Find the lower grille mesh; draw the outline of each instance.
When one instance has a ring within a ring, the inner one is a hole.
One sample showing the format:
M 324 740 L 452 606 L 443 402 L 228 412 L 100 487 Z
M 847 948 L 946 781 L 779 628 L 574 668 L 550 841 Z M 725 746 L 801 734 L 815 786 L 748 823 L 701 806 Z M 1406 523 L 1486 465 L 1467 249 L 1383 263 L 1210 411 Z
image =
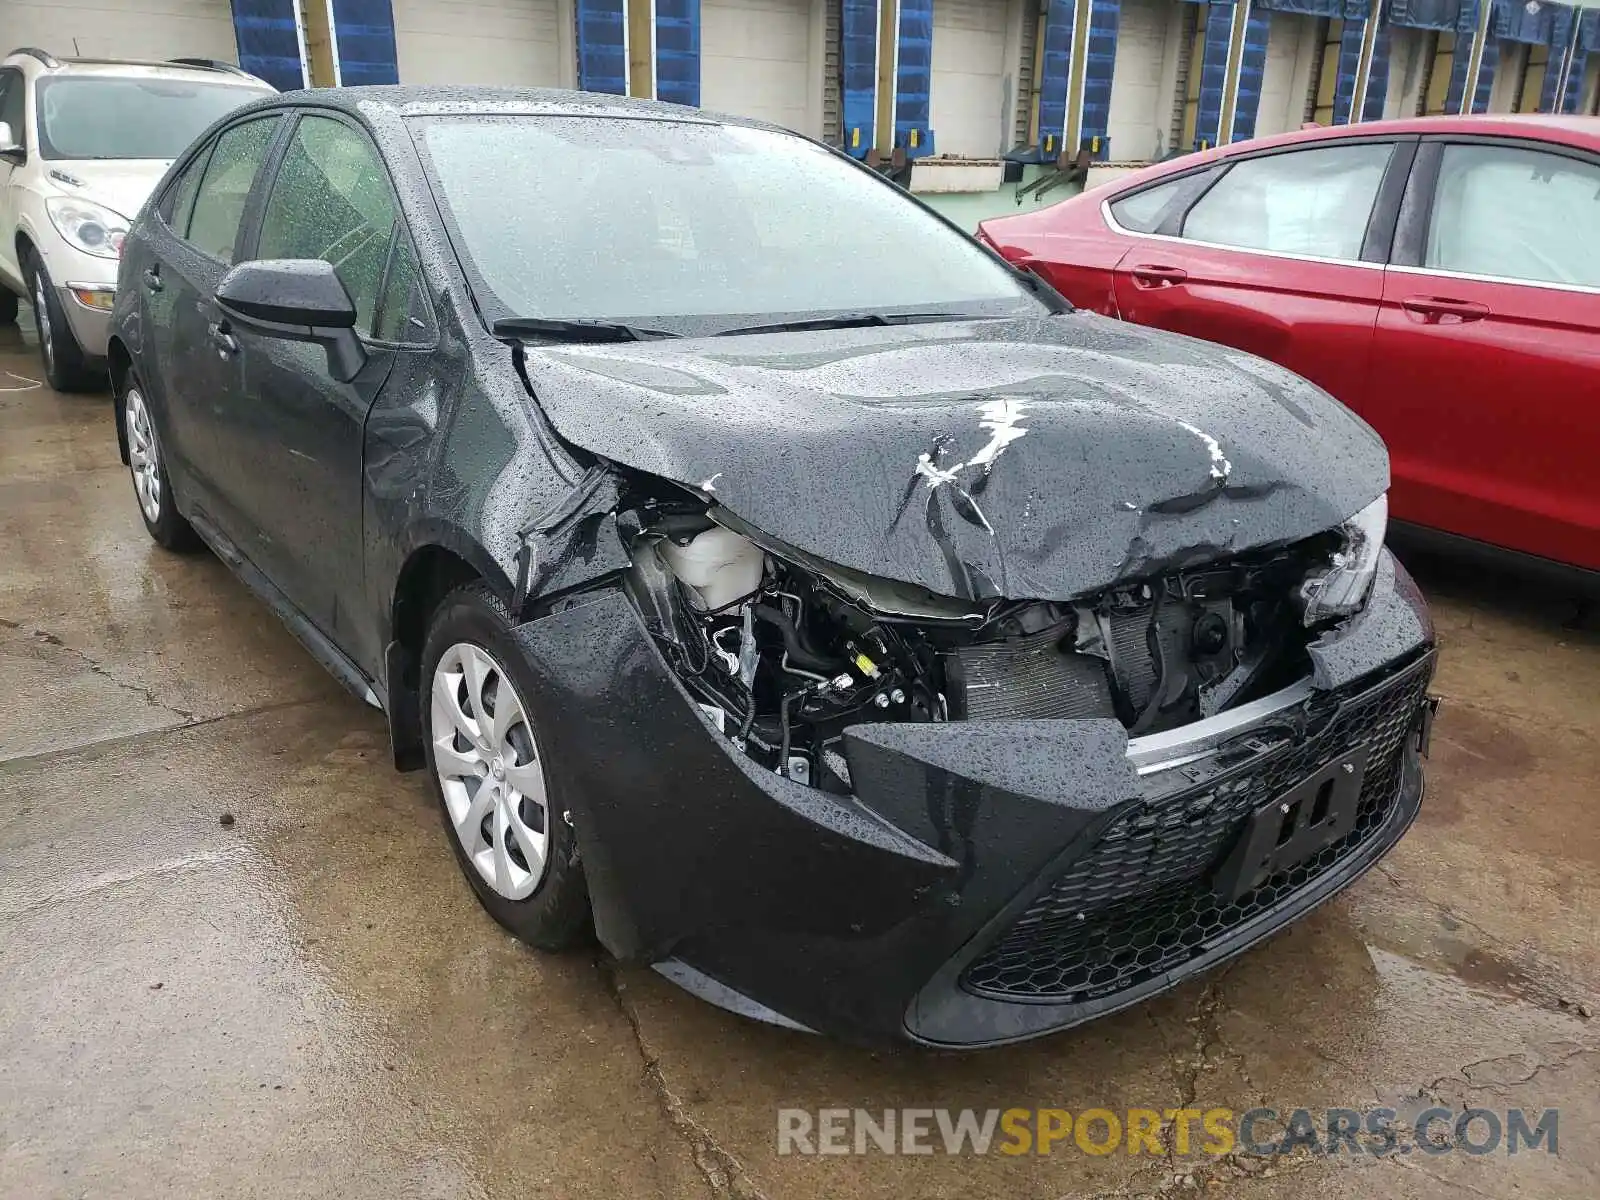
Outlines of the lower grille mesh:
M 1230 931 L 1282 902 L 1359 848 L 1385 824 L 1398 799 L 1405 737 L 1423 700 L 1432 669 L 1431 656 L 1347 701 L 1320 732 L 1297 745 L 1283 747 L 1199 787 L 1136 804 L 1117 817 L 1093 846 L 1027 909 L 1007 933 L 967 969 L 963 982 L 968 990 L 995 998 L 1077 1003 L 1113 994 L 1175 969 L 1225 939 Z M 1369 757 L 1354 828 L 1347 836 L 1278 874 L 1233 903 L 1211 891 L 1209 876 L 1242 832 L 1249 814 L 1357 745 L 1368 747 Z

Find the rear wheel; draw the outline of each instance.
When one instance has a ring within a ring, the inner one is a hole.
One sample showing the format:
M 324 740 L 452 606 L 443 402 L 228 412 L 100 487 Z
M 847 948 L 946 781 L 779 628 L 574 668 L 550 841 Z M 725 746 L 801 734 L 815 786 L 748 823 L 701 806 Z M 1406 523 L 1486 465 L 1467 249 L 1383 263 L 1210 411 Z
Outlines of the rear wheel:
M 485 910 L 519 939 L 545 950 L 563 950 L 586 938 L 590 910 L 574 832 L 552 790 L 555 768 L 524 699 L 538 685 L 510 634 L 512 621 L 503 603 L 486 585 L 475 583 L 452 591 L 437 608 L 424 649 L 422 680 L 427 690 L 420 703 L 426 752 L 442 814 L 459 865 Z
M 122 404 L 124 431 L 126 437 L 130 470 L 142 519 L 151 537 L 166 549 L 182 552 L 200 549 L 200 540 L 191 526 L 177 511 L 157 432 L 144 397 L 143 389 L 138 377 L 130 372 L 125 383 Z
M 30 290 L 41 354 L 47 379 L 53 388 L 62 392 L 85 392 L 101 390 L 108 384 L 105 370 L 92 364 L 78 344 L 43 263 L 35 255 L 30 262 Z

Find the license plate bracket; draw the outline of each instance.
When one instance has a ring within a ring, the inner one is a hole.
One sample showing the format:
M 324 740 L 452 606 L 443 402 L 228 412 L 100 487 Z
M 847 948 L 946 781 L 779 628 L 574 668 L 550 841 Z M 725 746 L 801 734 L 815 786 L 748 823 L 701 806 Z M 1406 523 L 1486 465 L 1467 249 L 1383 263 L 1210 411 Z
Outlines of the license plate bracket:
M 1215 876 L 1214 891 L 1231 902 L 1239 900 L 1273 876 L 1293 866 L 1349 834 L 1354 829 L 1369 751 L 1363 746 L 1341 755 L 1289 790 L 1257 808 Z

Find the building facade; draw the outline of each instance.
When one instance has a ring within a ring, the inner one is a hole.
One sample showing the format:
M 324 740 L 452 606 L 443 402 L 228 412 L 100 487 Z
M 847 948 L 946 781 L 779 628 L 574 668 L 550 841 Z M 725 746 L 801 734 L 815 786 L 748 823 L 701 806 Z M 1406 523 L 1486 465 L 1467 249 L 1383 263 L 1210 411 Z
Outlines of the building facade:
M 1532 0 L 779 0 L 0 0 L 0 39 L 66 54 L 148 57 L 202 56 L 235 61 L 281 88 L 402 81 L 558 86 L 657 98 L 770 120 L 834 143 L 858 157 L 902 163 L 915 191 L 994 195 L 1086 155 L 1095 173 L 1299 127 L 1424 113 L 1600 111 L 1600 11 Z

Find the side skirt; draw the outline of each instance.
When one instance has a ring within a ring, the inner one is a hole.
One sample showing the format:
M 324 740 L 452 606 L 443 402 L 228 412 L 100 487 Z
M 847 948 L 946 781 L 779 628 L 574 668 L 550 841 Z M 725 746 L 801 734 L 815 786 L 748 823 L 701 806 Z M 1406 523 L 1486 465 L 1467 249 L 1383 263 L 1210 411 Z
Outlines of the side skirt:
M 217 556 L 247 588 L 267 605 L 312 656 L 357 698 L 380 710 L 386 709 L 382 685 L 371 679 L 329 639 L 257 568 L 217 528 L 197 503 L 186 516 L 191 525 Z
M 1402 550 L 1413 549 L 1477 565 L 1486 569 L 1524 577 L 1545 583 L 1549 586 L 1570 589 L 1576 596 L 1600 597 L 1600 571 L 1514 550 L 1460 535 L 1402 521 L 1390 521 L 1388 541 Z

